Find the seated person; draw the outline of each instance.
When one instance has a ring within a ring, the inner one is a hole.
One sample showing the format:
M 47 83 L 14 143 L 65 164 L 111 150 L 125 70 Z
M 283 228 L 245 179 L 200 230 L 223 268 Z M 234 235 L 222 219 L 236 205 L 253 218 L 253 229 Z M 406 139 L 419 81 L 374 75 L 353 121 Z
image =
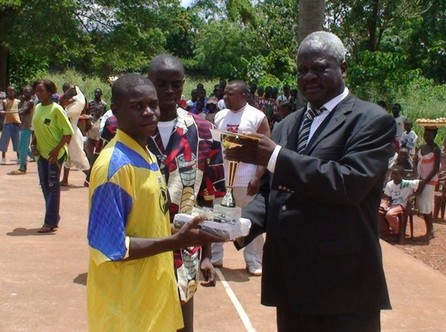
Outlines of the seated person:
M 409 150 L 406 148 L 400 148 L 397 153 L 397 154 L 396 158 L 391 166 L 392 167 L 397 165 L 402 166 L 405 171 L 412 171 L 413 169 L 413 165 L 410 157 Z
M 421 180 L 408 180 L 401 178 L 404 171 L 402 166 L 398 165 L 391 168 L 391 180 L 386 185 L 379 209 L 379 219 L 380 235 L 383 236 L 393 234 L 399 234 L 399 220 L 398 216 L 400 213 L 404 213 L 408 200 L 411 195 L 418 195 L 418 187 Z

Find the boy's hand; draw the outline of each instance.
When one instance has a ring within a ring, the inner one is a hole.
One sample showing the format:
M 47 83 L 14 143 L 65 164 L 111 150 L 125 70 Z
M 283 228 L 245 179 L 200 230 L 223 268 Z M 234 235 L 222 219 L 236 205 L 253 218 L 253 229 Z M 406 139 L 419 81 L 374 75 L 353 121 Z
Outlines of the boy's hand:
M 227 241 L 223 238 L 209 233 L 203 230 L 198 225 L 203 221 L 203 217 L 194 217 L 191 221 L 186 223 L 181 228 L 177 233 L 173 235 L 180 244 L 181 248 L 192 246 L 202 246 L 209 243 L 218 242 L 223 242 Z

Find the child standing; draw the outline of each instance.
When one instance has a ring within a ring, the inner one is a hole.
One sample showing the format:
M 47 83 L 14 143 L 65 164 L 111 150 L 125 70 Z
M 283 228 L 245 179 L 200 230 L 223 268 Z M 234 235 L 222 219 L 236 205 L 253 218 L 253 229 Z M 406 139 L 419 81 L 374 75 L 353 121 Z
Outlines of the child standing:
M 401 136 L 400 140 L 400 144 L 402 148 L 407 148 L 409 153 L 409 156 L 412 163 L 413 161 L 416 150 L 416 146 L 418 138 L 416 134 L 412 129 L 412 122 L 408 119 L 407 118 L 404 122 L 404 131 Z
M 2 158 L 0 164 L 5 165 L 6 163 L 6 152 L 8 148 L 9 142 L 11 139 L 13 146 L 13 150 L 17 152 L 17 160 L 19 159 L 18 154 L 18 149 L 20 130 L 20 125 L 21 123 L 19 115 L 19 106 L 20 100 L 16 98 L 16 89 L 12 86 L 7 86 L 7 99 L 3 101 L 4 111 L 0 111 L 1 114 L 5 116 L 3 124 L 3 129 L 2 133 L 0 137 L 0 149 L 2 153 Z

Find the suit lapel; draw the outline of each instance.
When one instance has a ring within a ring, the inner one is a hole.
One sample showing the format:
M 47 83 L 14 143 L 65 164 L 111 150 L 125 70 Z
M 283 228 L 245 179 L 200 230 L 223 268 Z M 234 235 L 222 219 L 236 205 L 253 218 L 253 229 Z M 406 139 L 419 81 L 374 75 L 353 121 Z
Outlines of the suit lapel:
M 309 142 L 305 151 L 303 152 L 306 154 L 310 154 L 317 146 L 322 140 L 331 135 L 338 130 L 338 128 L 344 124 L 346 120 L 348 114 L 352 112 L 352 109 L 356 99 L 350 93 L 346 98 L 337 105 L 316 131 Z
M 285 147 L 293 151 L 296 151 L 297 146 L 298 134 L 304 113 L 305 113 L 306 107 L 304 107 L 289 115 L 294 117 L 295 118 L 291 121 L 287 122 L 287 126 L 283 128 L 284 133 L 282 137 L 286 138 L 286 143 Z M 284 144 L 279 142 L 278 144 Z

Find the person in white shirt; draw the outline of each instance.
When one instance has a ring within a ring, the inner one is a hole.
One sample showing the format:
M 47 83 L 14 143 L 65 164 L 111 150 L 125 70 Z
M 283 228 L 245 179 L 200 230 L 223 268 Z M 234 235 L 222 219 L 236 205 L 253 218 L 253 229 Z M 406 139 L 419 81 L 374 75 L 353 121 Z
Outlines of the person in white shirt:
M 399 234 L 400 230 L 400 224 L 399 215 L 404 212 L 409 198 L 412 194 L 417 194 L 416 190 L 418 189 L 421 180 L 404 180 L 402 177 L 404 171 L 403 167 L 398 165 L 391 168 L 391 180 L 386 185 L 381 203 L 379 209 L 380 231 L 380 235 L 395 234 Z
M 261 133 L 270 136 L 270 130 L 268 120 L 264 113 L 248 104 L 247 99 L 249 92 L 248 87 L 244 81 L 237 80 L 228 83 L 225 88 L 224 101 L 227 108 L 216 113 L 215 118 L 215 125 L 219 130 L 237 133 Z M 260 187 L 260 180 L 266 167 L 243 163 L 239 163 L 236 172 L 233 191 L 237 206 L 242 208 L 250 202 L 258 191 Z M 262 275 L 262 260 L 264 239 L 261 234 L 245 247 L 244 256 L 247 270 L 251 275 L 258 276 Z M 215 266 L 222 265 L 223 257 L 223 245 L 219 243 L 212 246 L 212 261 Z M 228 174 L 228 162 L 225 160 L 225 173 Z
M 392 106 L 392 113 L 394 117 L 396 124 L 397 130 L 396 134 L 396 138 L 399 142 L 400 141 L 402 133 L 404 132 L 404 123 L 407 117 L 400 115 L 401 109 L 401 105 L 397 103 Z

